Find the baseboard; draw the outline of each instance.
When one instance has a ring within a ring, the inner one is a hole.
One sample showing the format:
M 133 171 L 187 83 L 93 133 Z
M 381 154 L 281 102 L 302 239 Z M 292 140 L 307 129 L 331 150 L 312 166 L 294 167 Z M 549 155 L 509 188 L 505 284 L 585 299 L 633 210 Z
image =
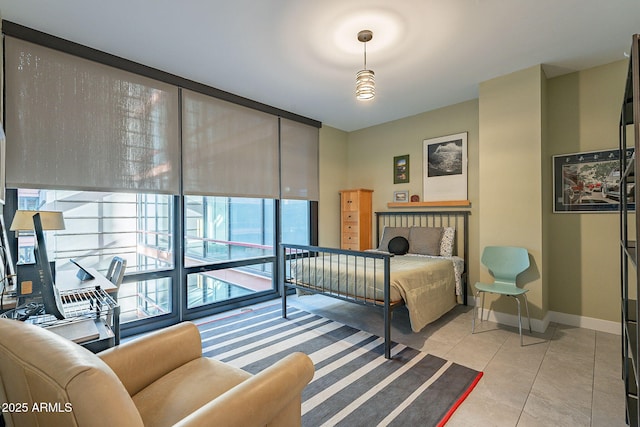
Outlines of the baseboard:
M 569 314 L 565 313 L 549 311 L 547 315 L 553 322 L 566 325 L 579 327 L 613 334 L 617 335 L 621 335 L 621 323 L 617 322 L 588 317 Z
M 531 327 L 533 331 L 543 333 L 548 327 L 551 322 L 609 333 L 617 335 L 621 335 L 621 327 L 619 322 L 610 321 L 588 317 L 575 315 L 553 311 L 549 311 L 543 319 L 531 318 Z M 518 319 L 517 315 L 499 312 L 489 311 L 486 307 L 483 314 L 485 319 L 488 317 L 489 321 L 514 327 L 518 327 Z M 526 312 L 523 306 L 522 311 L 522 326 L 524 330 L 528 329 Z M 470 304 L 475 304 L 474 298 L 470 297 Z

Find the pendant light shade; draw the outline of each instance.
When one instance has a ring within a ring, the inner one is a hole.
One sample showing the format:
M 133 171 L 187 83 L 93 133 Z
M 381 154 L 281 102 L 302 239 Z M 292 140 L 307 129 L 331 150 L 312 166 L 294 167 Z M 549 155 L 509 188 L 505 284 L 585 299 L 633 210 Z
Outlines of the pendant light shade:
M 366 100 L 373 99 L 375 95 L 375 73 L 371 70 L 363 69 L 357 73 L 356 80 L 356 96 L 358 100 Z
M 364 68 L 357 73 L 356 78 L 356 98 L 359 100 L 369 100 L 375 98 L 375 73 L 371 70 L 367 69 L 366 62 L 366 43 L 372 39 L 373 35 L 372 31 L 368 30 L 363 30 L 359 32 L 357 37 L 360 42 L 364 43 Z

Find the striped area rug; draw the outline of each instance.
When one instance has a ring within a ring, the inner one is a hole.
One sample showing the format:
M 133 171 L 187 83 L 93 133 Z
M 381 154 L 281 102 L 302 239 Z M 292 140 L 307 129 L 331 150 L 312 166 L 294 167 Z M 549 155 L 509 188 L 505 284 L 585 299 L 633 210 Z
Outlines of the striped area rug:
M 410 426 L 439 426 L 444 424 L 481 378 L 482 373 L 399 344 L 393 344 L 391 360 L 385 359 L 383 342 L 381 338 L 325 318 L 292 308 L 288 309 L 288 319 L 282 319 L 279 305 L 245 312 L 225 318 L 199 323 L 204 354 L 243 369 L 251 373 L 256 373 L 293 351 L 301 351 L 310 356 L 315 366 L 315 376 L 303 392 L 302 419 L 303 426 L 362 426 L 385 425 Z

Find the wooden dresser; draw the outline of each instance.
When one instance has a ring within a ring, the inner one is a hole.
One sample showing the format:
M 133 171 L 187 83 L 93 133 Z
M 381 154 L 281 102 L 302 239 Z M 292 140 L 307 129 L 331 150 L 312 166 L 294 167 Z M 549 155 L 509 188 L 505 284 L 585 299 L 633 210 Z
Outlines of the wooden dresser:
M 371 249 L 372 221 L 372 194 L 373 190 L 363 189 L 340 190 L 341 202 L 341 249 L 362 250 Z

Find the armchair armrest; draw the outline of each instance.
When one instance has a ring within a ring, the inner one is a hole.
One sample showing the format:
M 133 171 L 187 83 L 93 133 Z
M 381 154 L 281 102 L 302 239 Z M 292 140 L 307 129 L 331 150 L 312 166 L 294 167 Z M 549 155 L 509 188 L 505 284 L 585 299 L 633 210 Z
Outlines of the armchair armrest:
M 217 425 L 232 426 L 263 426 L 267 425 L 290 426 L 299 426 L 301 421 L 301 392 L 313 377 L 314 367 L 310 358 L 302 353 L 293 353 L 271 366 L 226 392 L 174 425 L 179 427 L 210 426 L 213 419 Z
M 97 355 L 112 369 L 124 385 L 128 392 L 132 396 L 159 378 L 190 361 L 202 357 L 202 345 L 200 335 L 196 326 L 190 322 L 184 322 L 157 331 L 101 352 Z

